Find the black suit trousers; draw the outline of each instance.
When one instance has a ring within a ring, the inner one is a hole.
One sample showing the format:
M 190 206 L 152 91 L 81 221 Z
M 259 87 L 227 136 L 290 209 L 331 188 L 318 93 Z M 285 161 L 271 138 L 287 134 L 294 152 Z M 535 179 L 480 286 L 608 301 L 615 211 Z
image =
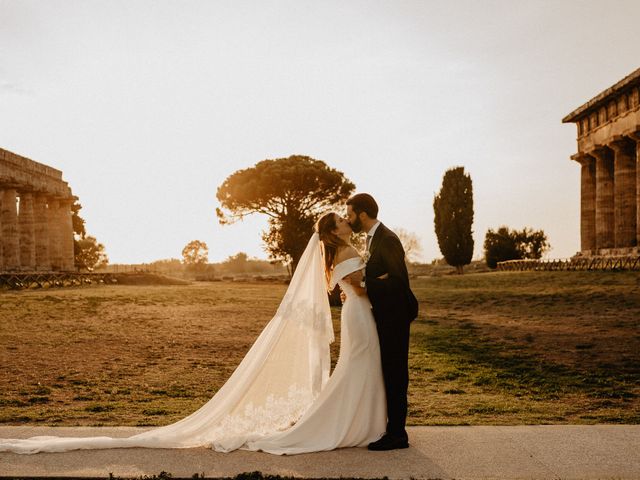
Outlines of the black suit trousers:
M 407 393 L 409 380 L 408 361 L 410 326 L 409 322 L 400 321 L 396 316 L 394 323 L 377 322 L 377 327 L 380 343 L 381 357 L 387 404 L 387 433 L 399 436 L 406 436 L 405 428 L 407 413 Z

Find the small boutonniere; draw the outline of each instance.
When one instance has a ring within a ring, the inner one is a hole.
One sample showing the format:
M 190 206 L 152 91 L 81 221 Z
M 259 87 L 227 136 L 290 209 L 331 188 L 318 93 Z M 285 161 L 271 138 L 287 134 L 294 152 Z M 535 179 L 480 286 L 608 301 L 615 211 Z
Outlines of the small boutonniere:
M 366 284 L 365 280 L 366 276 L 366 267 L 371 255 L 370 251 L 366 250 L 362 255 L 362 259 L 364 264 L 363 277 L 362 281 L 360 283 L 360 287 L 366 289 Z

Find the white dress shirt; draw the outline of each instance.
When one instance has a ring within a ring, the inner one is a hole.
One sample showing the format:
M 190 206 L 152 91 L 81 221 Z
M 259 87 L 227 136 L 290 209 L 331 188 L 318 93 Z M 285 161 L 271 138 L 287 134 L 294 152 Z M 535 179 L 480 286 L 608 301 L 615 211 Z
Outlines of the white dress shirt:
M 377 221 L 371 228 L 367 233 L 367 252 L 368 250 L 369 252 L 372 239 L 377 229 L 381 222 Z

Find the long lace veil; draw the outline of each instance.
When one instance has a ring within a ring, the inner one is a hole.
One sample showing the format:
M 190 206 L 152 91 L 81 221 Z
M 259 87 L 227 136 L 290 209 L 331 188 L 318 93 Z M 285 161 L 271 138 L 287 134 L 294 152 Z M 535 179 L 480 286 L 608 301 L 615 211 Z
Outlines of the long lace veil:
M 126 438 L 96 437 L 72 438 L 43 436 L 26 439 L 0 439 L 0 451 L 27 453 L 123 447 L 175 448 L 208 446 L 220 451 L 230 451 L 241 447 L 245 443 L 288 428 L 296 422 L 311 404 L 328 379 L 330 368 L 329 344 L 334 340 L 333 329 L 321 254 L 319 237 L 316 232 L 311 238 L 301 258 L 280 306 L 232 375 L 214 396 L 198 410 L 176 423 L 154 429 Z

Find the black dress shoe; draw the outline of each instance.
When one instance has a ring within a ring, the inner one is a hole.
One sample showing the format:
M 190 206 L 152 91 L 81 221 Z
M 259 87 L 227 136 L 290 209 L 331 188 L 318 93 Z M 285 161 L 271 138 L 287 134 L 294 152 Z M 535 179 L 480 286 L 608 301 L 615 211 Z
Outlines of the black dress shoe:
M 367 449 L 374 451 L 383 451 L 408 448 L 409 446 L 408 439 L 404 437 L 399 437 L 387 434 L 386 433 L 383 437 L 376 441 L 369 444 Z

